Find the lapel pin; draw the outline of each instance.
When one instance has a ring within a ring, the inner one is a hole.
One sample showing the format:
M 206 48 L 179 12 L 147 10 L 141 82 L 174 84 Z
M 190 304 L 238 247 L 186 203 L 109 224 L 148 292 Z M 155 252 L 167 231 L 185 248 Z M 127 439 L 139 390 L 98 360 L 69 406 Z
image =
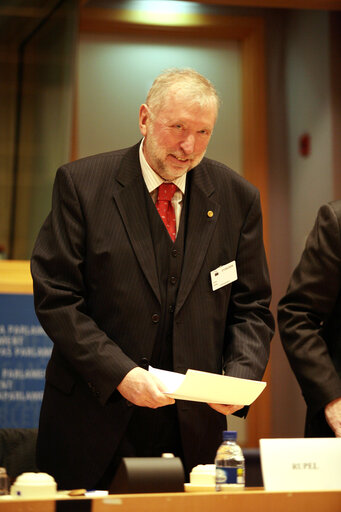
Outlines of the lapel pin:
M 207 216 L 210 218 L 212 218 L 214 214 L 213 211 L 209 210 L 207 213 Z

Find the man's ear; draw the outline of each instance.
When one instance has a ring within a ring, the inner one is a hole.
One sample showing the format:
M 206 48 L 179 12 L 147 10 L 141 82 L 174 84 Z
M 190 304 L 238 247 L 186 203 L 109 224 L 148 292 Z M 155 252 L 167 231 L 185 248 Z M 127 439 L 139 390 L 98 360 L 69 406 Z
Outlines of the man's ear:
M 147 132 L 147 124 L 150 117 L 150 111 L 147 105 L 146 104 L 142 104 L 139 111 L 139 125 L 140 131 L 143 136 L 145 136 Z

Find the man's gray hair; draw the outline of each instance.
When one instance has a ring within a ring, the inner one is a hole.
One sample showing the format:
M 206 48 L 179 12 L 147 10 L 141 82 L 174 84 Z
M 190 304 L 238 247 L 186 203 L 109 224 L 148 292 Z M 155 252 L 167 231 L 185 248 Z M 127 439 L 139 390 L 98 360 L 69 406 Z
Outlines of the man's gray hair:
M 183 69 L 169 69 L 160 74 L 154 81 L 147 95 L 146 103 L 153 113 L 157 112 L 164 104 L 169 92 L 170 88 L 174 90 L 178 90 L 180 94 L 185 95 L 191 102 L 206 106 L 214 102 L 218 111 L 220 104 L 220 98 L 213 84 L 206 78 L 195 70 L 188 68 Z

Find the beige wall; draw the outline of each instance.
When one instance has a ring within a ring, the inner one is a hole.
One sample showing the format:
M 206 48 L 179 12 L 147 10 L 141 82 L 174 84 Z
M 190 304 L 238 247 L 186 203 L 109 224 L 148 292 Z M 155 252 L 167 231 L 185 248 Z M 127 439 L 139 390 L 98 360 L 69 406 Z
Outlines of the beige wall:
M 321 204 L 333 199 L 332 125 L 331 106 L 329 27 L 329 18 L 327 12 L 305 12 L 300 11 L 289 14 L 287 29 L 287 54 L 286 65 L 287 85 L 286 90 L 288 119 L 290 180 L 291 184 L 290 194 L 291 216 L 291 236 L 292 240 L 291 261 L 292 267 L 296 265 L 304 247 L 306 236 L 311 229 L 318 209 Z M 311 153 L 305 157 L 299 153 L 298 145 L 299 137 L 306 132 L 311 136 Z
M 224 163 L 242 173 L 242 150 L 241 143 L 242 131 L 241 92 L 241 61 L 239 44 L 235 41 L 208 41 L 197 39 L 172 39 L 168 34 L 152 38 L 146 35 L 130 35 L 110 34 L 106 35 L 85 34 L 81 37 L 79 49 L 78 84 L 78 157 L 129 146 L 137 142 L 141 137 L 138 127 L 138 107 L 145 101 L 146 95 L 155 77 L 165 69 L 173 67 L 191 67 L 202 73 L 214 82 L 222 98 L 222 104 L 213 136 L 208 147 L 207 155 Z
M 273 13 L 268 25 L 272 45 L 268 45 L 269 120 L 270 194 L 270 262 L 273 291 L 273 310 L 275 314 L 278 301 L 285 293 L 293 268 L 297 263 L 303 248 L 307 234 L 311 230 L 319 205 L 334 198 L 333 177 L 334 169 L 332 155 L 333 132 L 331 110 L 329 13 L 319 11 L 297 11 Z M 272 346 L 271 366 L 272 370 L 272 428 L 274 437 L 298 437 L 303 436 L 305 412 L 306 408 L 299 388 L 288 363 L 276 331 Z M 298 139 L 305 131 L 311 135 L 311 154 L 306 158 L 298 153 Z

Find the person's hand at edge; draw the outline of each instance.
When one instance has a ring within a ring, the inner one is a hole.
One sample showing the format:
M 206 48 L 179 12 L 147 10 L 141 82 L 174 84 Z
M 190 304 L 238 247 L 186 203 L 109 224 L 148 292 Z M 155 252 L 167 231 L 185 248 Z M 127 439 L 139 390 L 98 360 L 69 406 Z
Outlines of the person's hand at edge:
M 325 408 L 325 416 L 328 424 L 335 434 L 336 437 L 341 437 L 341 397 L 334 400 L 328 404 Z

